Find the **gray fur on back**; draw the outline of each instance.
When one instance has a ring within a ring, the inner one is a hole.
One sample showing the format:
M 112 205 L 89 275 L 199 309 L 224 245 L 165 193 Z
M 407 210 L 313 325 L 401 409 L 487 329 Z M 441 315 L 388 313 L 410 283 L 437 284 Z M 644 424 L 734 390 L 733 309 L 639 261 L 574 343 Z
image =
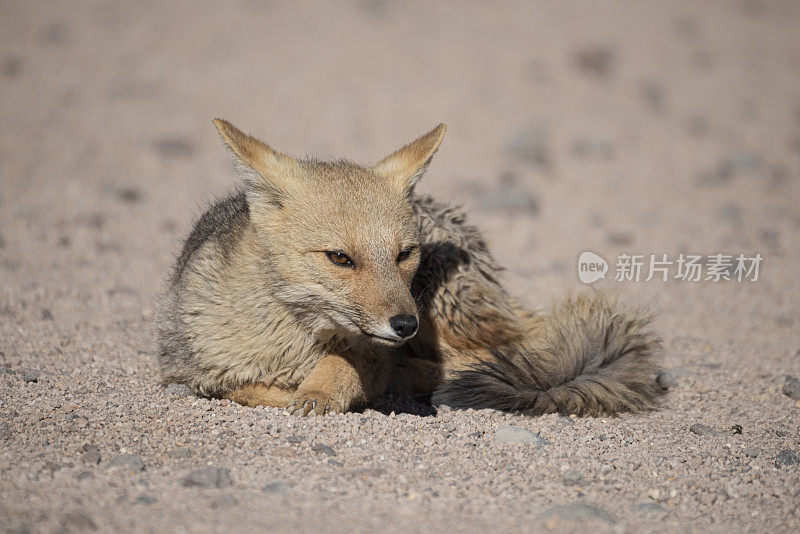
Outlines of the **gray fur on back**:
M 168 382 L 190 383 L 192 373 L 194 348 L 187 334 L 183 311 L 180 306 L 185 282 L 185 274 L 198 250 L 209 243 L 221 252 L 223 258 L 227 257 L 244 228 L 249 224 L 249 211 L 244 192 L 237 192 L 211 205 L 195 223 L 174 265 L 156 316 L 156 330 L 158 346 L 158 359 L 164 380 Z

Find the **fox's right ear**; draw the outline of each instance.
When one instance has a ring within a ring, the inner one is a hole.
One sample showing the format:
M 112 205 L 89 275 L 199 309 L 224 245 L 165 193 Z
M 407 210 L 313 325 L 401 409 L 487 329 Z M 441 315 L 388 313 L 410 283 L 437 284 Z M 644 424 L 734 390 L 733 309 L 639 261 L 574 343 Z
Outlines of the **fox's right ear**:
M 410 195 L 416 185 L 421 178 L 443 139 L 446 131 L 446 124 L 440 124 L 421 137 L 399 149 L 376 164 L 373 168 L 377 173 L 384 176 Z
M 280 205 L 291 175 L 296 171 L 299 165 L 295 159 L 275 151 L 263 142 L 242 132 L 226 120 L 215 118 L 213 122 L 219 133 L 222 140 L 230 152 L 236 169 L 245 182 L 249 198 L 253 193 L 269 203 Z

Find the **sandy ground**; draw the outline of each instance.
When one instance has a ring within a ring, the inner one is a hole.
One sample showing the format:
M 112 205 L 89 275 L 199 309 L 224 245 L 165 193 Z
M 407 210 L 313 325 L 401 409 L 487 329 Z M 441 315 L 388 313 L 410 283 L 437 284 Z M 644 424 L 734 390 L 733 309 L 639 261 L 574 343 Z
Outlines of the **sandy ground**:
M 800 406 L 783 391 L 785 375 L 800 376 L 800 208 L 800 4 L 792 1 L 670 2 L 387 2 L 376 0 L 344 3 L 216 2 L 1 2 L 0 11 L 0 530 L 9 532 L 114 531 L 536 531 L 797 531 L 799 520 Z M 508 287 L 534 307 L 582 287 L 575 267 L 579 253 L 592 249 L 613 263 L 606 280 L 596 284 L 657 312 L 672 387 L 659 412 L 605 419 L 535 418 L 430 407 L 406 398 L 387 398 L 372 410 L 311 420 L 294 420 L 278 410 L 252 409 L 163 390 L 153 355 L 153 304 L 176 250 L 203 202 L 233 188 L 236 177 L 210 122 L 221 115 L 287 153 L 341 156 L 370 163 L 442 120 L 450 130 L 421 188 L 465 204 L 506 267 Z M 762 254 L 758 282 L 613 281 L 614 260 L 620 254 Z

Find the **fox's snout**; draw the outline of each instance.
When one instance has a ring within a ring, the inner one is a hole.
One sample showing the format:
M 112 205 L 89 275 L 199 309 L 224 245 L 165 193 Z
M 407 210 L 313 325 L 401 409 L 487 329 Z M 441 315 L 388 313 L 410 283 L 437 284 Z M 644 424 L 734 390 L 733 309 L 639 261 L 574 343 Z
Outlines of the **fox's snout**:
M 414 336 L 418 329 L 418 320 L 416 316 L 408 314 L 403 314 L 401 315 L 396 315 L 390 318 L 389 321 L 391 327 L 397 335 L 404 340 L 408 339 Z
M 419 327 L 419 322 L 416 315 L 408 314 L 398 314 L 391 316 L 388 320 L 388 324 L 379 324 L 374 326 L 368 330 L 364 328 L 364 332 L 373 340 L 383 344 L 395 345 L 402 344 L 415 336 Z
M 391 345 L 399 345 L 414 337 L 419 329 L 419 321 L 416 303 L 406 288 L 404 292 L 396 291 L 384 296 L 376 301 L 361 300 L 362 311 L 367 312 L 360 316 L 364 318 L 359 324 L 363 334 L 374 342 Z M 357 296 L 364 298 L 363 294 Z

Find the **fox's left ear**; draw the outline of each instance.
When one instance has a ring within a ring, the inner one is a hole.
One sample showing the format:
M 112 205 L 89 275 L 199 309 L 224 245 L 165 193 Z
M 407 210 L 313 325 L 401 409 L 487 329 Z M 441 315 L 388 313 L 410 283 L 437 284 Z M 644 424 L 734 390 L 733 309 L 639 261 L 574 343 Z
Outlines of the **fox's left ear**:
M 446 131 L 446 124 L 440 124 L 432 130 L 414 141 L 401 148 L 375 165 L 372 169 L 378 174 L 384 176 L 409 194 L 421 178 L 443 139 Z

